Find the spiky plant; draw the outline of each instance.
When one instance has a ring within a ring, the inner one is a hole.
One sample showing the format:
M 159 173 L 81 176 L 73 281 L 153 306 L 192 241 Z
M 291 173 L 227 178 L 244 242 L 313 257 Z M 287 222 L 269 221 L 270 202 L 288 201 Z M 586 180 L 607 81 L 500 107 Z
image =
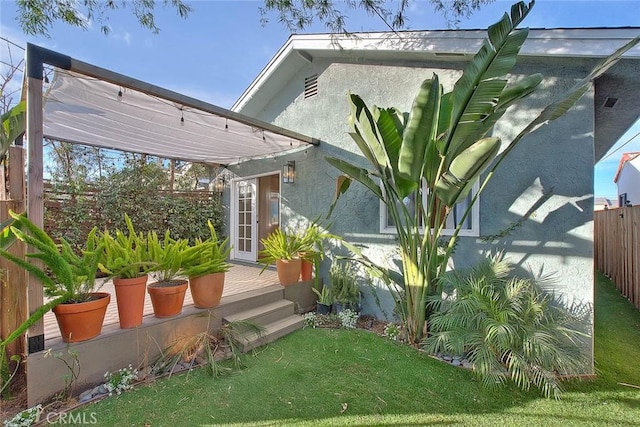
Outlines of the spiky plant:
M 494 256 L 467 270 L 449 272 L 443 276 L 443 286 L 454 294 L 444 298 L 435 296 L 428 299 L 434 311 L 429 320 L 431 335 L 422 343 L 425 350 L 434 353 L 465 354 L 486 387 L 494 388 L 510 380 L 526 391 L 532 386 L 539 388 L 546 397 L 560 398 L 562 390 L 558 375 L 573 375 L 583 372 L 587 363 L 587 357 L 583 350 L 588 336 L 583 326 L 585 321 L 575 307 L 569 308 L 553 295 L 544 291 L 543 285 L 549 278 L 519 277 L 513 276 L 513 267 L 509 262 Z
M 179 362 L 185 362 L 192 366 L 204 365 L 211 376 L 220 377 L 241 369 L 245 367 L 242 357 L 243 337 L 256 336 L 261 337 L 264 333 L 264 328 L 249 321 L 236 321 L 223 324 L 216 333 L 211 333 L 209 326 L 211 318 L 210 316 L 206 330 L 202 332 L 180 338 L 172 343 L 154 364 L 154 371 L 168 370 L 172 374 Z M 232 367 L 223 366 L 219 362 L 225 359 L 231 359 Z
M 265 264 L 265 268 L 280 259 L 289 260 L 299 258 L 301 250 L 305 249 L 301 237 L 294 233 L 286 232 L 279 228 L 277 228 L 265 238 L 260 240 L 264 248 L 260 253 L 260 257 L 259 262 Z

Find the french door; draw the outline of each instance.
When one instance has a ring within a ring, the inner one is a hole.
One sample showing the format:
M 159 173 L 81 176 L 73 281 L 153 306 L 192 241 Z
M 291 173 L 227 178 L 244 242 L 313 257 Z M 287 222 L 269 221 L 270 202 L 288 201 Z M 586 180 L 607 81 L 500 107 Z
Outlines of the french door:
M 235 182 L 234 191 L 234 208 L 231 213 L 234 217 L 234 258 L 242 260 L 252 261 L 256 261 L 257 257 L 257 189 L 257 180 L 255 178 Z

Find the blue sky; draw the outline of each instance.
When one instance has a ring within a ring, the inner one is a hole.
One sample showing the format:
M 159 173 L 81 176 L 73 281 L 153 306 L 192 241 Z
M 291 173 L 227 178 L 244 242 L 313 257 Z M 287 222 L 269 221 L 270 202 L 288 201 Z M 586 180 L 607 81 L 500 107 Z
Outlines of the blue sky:
M 157 36 L 141 28 L 128 12 L 114 12 L 110 18 L 111 34 L 105 37 L 96 25 L 86 31 L 57 23 L 50 32 L 51 39 L 27 37 L 22 33 L 16 20 L 16 9 L 13 1 L 0 0 L 0 35 L 22 46 L 28 41 L 57 51 L 96 65 L 225 107 L 230 107 L 287 39 L 290 33 L 275 20 L 262 27 L 258 9 L 262 1 L 189 1 L 194 10 L 188 19 L 182 21 L 173 10 L 160 7 L 156 14 L 156 21 L 161 30 Z M 640 26 L 640 0 L 561 1 L 539 0 L 524 24 L 532 28 Z M 595 167 L 595 195 L 615 196 L 616 190 L 613 179 L 621 153 L 629 151 L 640 151 L 640 135 Z M 447 27 L 445 21 L 427 1 L 412 2 L 409 25 L 413 29 L 439 29 Z M 485 28 L 496 21 L 510 6 L 512 2 L 499 0 L 460 23 L 460 28 Z M 386 30 L 384 25 L 375 18 L 351 11 L 347 27 L 352 31 Z M 619 142 L 624 143 L 640 131 L 640 123 L 634 126 Z M 326 32 L 322 26 L 316 25 L 307 32 Z M 6 43 L 2 42 L 0 54 L 6 62 Z M 22 54 L 16 48 L 12 48 L 12 54 Z

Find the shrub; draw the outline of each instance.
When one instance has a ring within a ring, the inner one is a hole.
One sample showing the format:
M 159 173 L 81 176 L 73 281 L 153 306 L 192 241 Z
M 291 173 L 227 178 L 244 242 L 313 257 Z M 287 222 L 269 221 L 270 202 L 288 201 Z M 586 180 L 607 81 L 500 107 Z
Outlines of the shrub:
M 578 312 L 580 307 L 568 308 L 557 298 L 542 289 L 549 278 L 513 277 L 513 268 L 509 263 L 496 257 L 462 272 L 449 272 L 444 275 L 442 284 L 445 289 L 455 290 L 455 296 L 450 298 L 430 297 L 429 304 L 434 311 L 430 318 L 431 334 L 423 343 L 425 350 L 434 353 L 465 354 L 486 387 L 496 387 L 510 379 L 525 391 L 532 385 L 540 389 L 545 396 L 559 398 L 562 390 L 558 380 L 557 374 L 573 375 L 583 372 L 586 365 L 586 356 L 582 349 L 586 346 L 585 317 L 586 311 Z
M 358 313 L 349 309 L 344 309 L 338 314 L 342 327 L 349 329 L 352 329 L 356 327 L 356 324 L 359 317 Z
M 391 340 L 395 341 L 399 340 L 401 331 L 401 326 L 396 323 L 389 323 L 385 326 L 384 331 L 384 335 Z
M 107 380 L 105 384 L 110 396 L 115 392 L 118 395 L 125 391 L 133 388 L 133 384 L 138 378 L 138 371 L 130 365 L 113 373 L 107 372 L 103 375 Z
M 33 425 L 38 422 L 43 409 L 42 405 L 37 405 L 37 406 L 26 409 L 22 411 L 17 414 L 12 418 L 3 422 L 4 427 L 28 427 Z

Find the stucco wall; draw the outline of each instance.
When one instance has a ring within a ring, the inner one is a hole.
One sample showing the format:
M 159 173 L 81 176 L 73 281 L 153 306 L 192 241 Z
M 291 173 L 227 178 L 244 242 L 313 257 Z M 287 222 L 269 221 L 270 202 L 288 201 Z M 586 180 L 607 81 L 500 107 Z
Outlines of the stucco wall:
M 521 268 L 555 274 L 557 289 L 569 299 L 589 303 L 593 301 L 592 221 L 593 217 L 593 97 L 591 91 L 563 118 L 544 127 L 521 143 L 501 166 L 480 199 L 480 235 L 496 235 L 531 210 L 532 216 L 509 235 L 495 242 L 485 242 L 478 238 L 462 237 L 453 258 L 454 266 L 470 265 L 479 260 L 482 252 L 501 250 Z M 461 63 L 399 64 L 332 63 L 314 58 L 267 106 L 257 118 L 321 139 L 321 146 L 287 157 L 296 160 L 297 175 L 295 185 L 282 185 L 283 223 L 295 223 L 299 217 L 312 218 L 325 214 L 335 194 L 335 179 L 340 174 L 323 160 L 325 156 L 335 156 L 366 165 L 347 132 L 348 107 L 345 94 L 349 91 L 361 95 L 369 105 L 395 106 L 407 112 L 421 82 L 436 72 L 448 92 L 462 72 Z M 375 260 L 389 263 L 396 251 L 394 236 L 379 234 L 379 203 L 361 185 L 355 184 L 341 199 L 332 218 L 334 224 L 332 231 L 353 242 L 368 246 L 367 254 Z M 546 77 L 541 89 L 517 108 L 512 110 L 496 125 L 494 134 L 505 139 L 516 135 L 540 110 L 544 105 L 587 73 L 590 63 L 563 61 L 538 59 L 519 64 L 514 74 L 541 72 Z M 304 77 L 318 73 L 318 95 L 307 99 L 303 97 Z M 378 316 L 384 315 L 371 299 L 367 299 L 363 309 Z M 392 315 L 393 305 L 381 289 L 385 315 Z M 263 161 L 246 165 L 255 173 L 271 166 Z

